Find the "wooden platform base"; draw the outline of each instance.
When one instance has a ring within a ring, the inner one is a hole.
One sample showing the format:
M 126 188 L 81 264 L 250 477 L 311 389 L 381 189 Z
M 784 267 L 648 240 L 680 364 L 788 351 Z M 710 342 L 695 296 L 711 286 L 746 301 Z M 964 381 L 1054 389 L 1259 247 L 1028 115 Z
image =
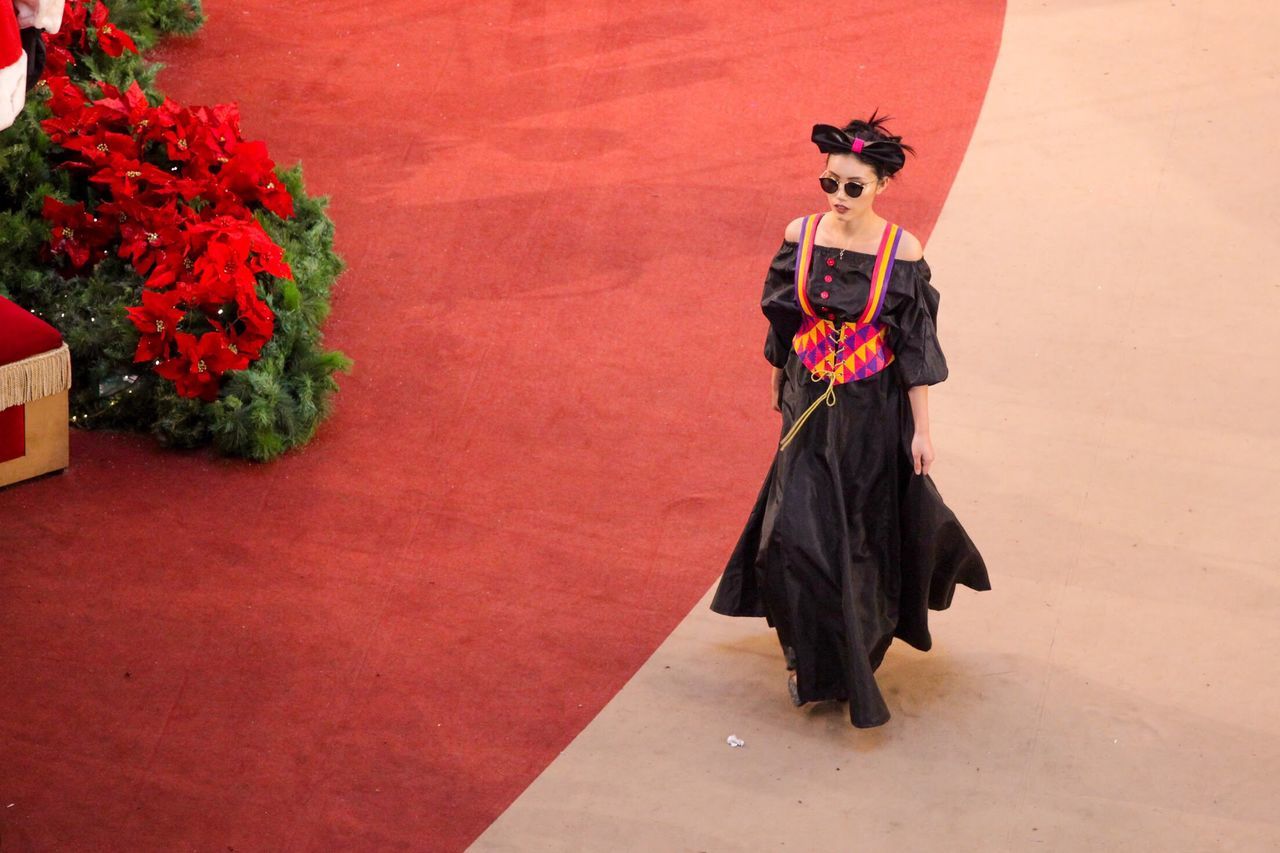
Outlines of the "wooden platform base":
M 68 392 L 64 391 L 26 404 L 25 426 L 26 444 L 26 455 L 0 464 L 0 488 L 8 485 L 68 467 L 69 458 Z

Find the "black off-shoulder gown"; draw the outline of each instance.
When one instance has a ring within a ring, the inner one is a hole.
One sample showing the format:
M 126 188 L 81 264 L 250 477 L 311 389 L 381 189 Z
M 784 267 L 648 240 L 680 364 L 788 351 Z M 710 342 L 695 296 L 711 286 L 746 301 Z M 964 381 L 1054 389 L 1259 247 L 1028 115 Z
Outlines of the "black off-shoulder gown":
M 984 560 L 928 475 L 915 475 L 911 451 L 914 426 L 907 388 L 943 382 L 949 371 L 935 331 L 940 298 L 926 261 L 895 261 L 880 319 L 886 326 L 895 361 L 869 378 L 836 386 L 836 405 L 820 405 L 785 450 L 777 452 L 715 593 L 710 609 L 729 616 L 762 616 L 775 628 L 789 666 L 795 668 L 800 701 L 848 700 L 851 723 L 859 728 L 883 725 L 891 716 L 873 675 L 895 636 L 924 652 L 932 647 L 926 612 L 950 606 L 957 583 L 979 591 L 991 589 Z M 761 305 L 770 325 L 764 350 L 768 362 L 785 370 L 780 437 L 825 389 L 828 382 L 814 382 L 790 345 L 803 317 L 793 289 L 796 242 L 784 241 L 769 267 Z M 874 256 L 816 245 L 807 292 L 815 311 L 830 311 L 837 322 L 857 318 L 866 305 Z

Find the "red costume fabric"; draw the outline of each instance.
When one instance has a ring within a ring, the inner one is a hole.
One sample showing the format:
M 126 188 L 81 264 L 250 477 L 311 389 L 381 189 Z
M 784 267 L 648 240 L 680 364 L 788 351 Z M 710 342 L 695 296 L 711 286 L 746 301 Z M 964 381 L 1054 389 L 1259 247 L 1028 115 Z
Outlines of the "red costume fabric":
M 0 130 L 9 127 L 24 107 L 27 88 L 27 56 L 21 44 L 21 29 L 32 27 L 51 33 L 59 32 L 65 0 L 0 0 Z

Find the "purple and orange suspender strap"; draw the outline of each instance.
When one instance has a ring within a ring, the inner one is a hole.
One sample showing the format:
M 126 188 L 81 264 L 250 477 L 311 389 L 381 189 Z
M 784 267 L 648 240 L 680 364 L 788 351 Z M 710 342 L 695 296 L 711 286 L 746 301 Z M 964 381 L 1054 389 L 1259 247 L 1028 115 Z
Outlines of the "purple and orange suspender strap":
M 882 312 L 885 297 L 902 231 L 898 224 L 888 223 L 884 230 L 870 279 L 870 290 L 867 304 L 857 323 L 875 322 Z M 807 296 L 807 283 L 812 262 L 818 224 L 824 214 L 814 214 L 804 218 L 795 267 L 795 283 L 797 298 L 802 311 L 810 317 L 817 316 Z
M 875 322 L 879 317 L 885 301 L 885 295 L 895 261 L 896 254 L 901 238 L 902 230 L 897 224 L 887 223 L 877 253 L 870 281 L 870 292 L 867 305 L 863 315 L 859 320 L 860 323 Z
M 802 225 L 802 230 L 796 257 L 795 274 L 795 283 L 797 298 L 802 311 L 808 316 L 812 317 L 816 315 L 807 296 L 807 283 L 812 262 L 817 226 L 822 214 L 805 216 Z

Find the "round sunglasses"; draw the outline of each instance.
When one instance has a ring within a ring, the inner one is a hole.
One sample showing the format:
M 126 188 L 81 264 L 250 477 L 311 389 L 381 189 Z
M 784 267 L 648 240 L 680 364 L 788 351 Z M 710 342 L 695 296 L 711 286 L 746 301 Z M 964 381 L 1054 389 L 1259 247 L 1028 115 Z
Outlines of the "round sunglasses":
M 827 195 L 835 194 L 841 184 L 835 178 L 823 176 L 819 178 L 820 186 Z M 844 189 L 847 195 L 851 198 L 856 198 L 860 196 L 864 189 L 865 185 L 851 180 L 844 183 Z

